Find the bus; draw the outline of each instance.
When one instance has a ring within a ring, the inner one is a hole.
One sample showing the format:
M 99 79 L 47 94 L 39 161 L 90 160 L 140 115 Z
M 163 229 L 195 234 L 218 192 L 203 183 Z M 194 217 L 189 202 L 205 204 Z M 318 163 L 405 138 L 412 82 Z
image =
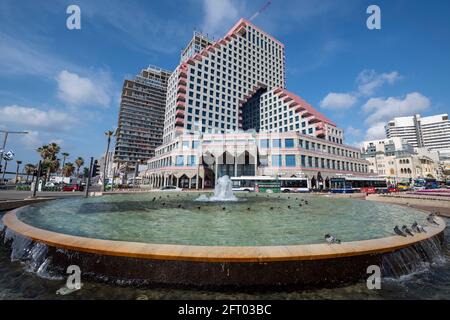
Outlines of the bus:
M 258 184 L 275 182 L 275 178 L 266 176 L 261 176 L 259 177 L 233 177 L 231 178 L 233 191 L 250 192 L 254 192 L 256 191 L 256 187 Z
M 310 192 L 308 178 L 276 178 L 268 176 L 261 176 L 259 177 L 237 177 L 231 178 L 232 181 L 233 191 L 252 192 L 282 192 L 286 193 L 293 192 Z
M 281 186 L 281 192 L 286 193 L 294 192 L 297 193 L 307 193 L 311 191 L 308 184 L 308 179 L 306 178 L 279 178 L 279 179 Z
M 334 178 L 330 179 L 331 192 L 334 193 L 358 193 L 358 192 L 370 194 L 379 193 L 384 193 L 388 192 L 388 187 L 386 181 L 387 180 L 383 178 L 363 177 L 343 177 L 339 178 Z

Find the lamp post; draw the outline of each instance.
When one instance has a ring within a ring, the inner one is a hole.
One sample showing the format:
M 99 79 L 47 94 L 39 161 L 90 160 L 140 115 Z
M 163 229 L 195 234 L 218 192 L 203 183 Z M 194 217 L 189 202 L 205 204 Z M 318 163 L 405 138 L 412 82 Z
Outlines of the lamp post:
M 106 131 L 105 134 L 107 137 L 107 146 L 106 153 L 104 159 L 103 178 L 103 190 L 105 193 L 106 189 L 106 183 L 107 179 L 106 178 L 108 162 L 109 162 L 109 150 L 110 146 L 111 138 L 113 134 L 113 131 Z M 114 177 L 113 178 L 114 180 Z
M 22 161 L 18 160 L 15 162 L 17 163 L 16 170 L 15 183 L 16 185 L 18 180 L 19 170 L 20 164 L 22 164 Z
M 6 146 L 7 140 L 9 134 L 28 134 L 29 132 L 24 131 L 20 132 L 3 130 L 0 130 L 0 133 L 2 133 L 4 134 L 4 138 L 3 145 L 0 151 L 0 166 L 1 168 L 3 158 L 4 150 Z M 7 161 L 5 159 L 5 168 L 2 176 L 2 180 L 0 181 L 4 181 L 4 177 L 6 172 L 6 165 Z

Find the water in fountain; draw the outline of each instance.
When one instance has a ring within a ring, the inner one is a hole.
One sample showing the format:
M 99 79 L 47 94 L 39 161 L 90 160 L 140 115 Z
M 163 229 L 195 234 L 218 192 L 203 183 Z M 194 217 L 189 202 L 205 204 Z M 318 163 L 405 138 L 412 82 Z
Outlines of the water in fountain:
M 234 194 L 232 188 L 232 182 L 229 176 L 224 176 L 220 178 L 219 178 L 216 185 L 213 196 L 208 198 L 207 196 L 203 195 L 198 198 L 197 201 L 206 202 L 234 202 L 238 201 L 238 199 Z

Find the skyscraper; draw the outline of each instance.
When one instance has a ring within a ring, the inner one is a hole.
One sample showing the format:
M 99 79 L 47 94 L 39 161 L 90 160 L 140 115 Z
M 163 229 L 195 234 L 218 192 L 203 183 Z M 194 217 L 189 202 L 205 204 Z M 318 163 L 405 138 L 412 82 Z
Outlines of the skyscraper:
M 156 67 L 151 66 L 141 71 L 134 79 L 129 80 L 125 80 L 122 92 L 114 157 L 114 162 L 127 162 L 132 169 L 135 163 L 146 160 L 154 156 L 154 151 L 162 142 L 164 115 L 168 79 L 171 73 Z
M 448 118 L 448 114 L 444 114 L 426 117 L 422 117 L 418 114 L 408 117 L 399 117 L 389 121 L 385 128 L 386 130 L 386 134 L 388 138 L 397 137 L 403 138 L 415 147 L 421 148 L 423 147 L 427 147 L 433 150 L 450 149 L 450 121 Z

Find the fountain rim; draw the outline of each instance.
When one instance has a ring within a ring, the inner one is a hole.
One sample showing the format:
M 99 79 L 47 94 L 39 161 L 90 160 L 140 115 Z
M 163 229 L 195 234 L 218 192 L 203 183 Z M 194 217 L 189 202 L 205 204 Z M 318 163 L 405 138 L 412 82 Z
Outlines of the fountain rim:
M 240 263 L 271 262 L 321 260 L 377 254 L 392 252 L 405 248 L 425 240 L 433 238 L 442 233 L 447 226 L 443 218 L 436 217 L 439 226 L 429 228 L 427 233 L 416 234 L 412 237 L 394 236 L 376 239 L 348 242 L 344 242 L 338 245 L 320 244 L 291 245 L 277 246 L 201 246 L 160 244 L 120 241 L 99 239 L 82 237 L 59 233 L 34 227 L 23 222 L 17 217 L 17 213 L 26 206 L 8 212 L 3 216 L 2 221 L 5 227 L 17 234 L 52 247 L 69 250 L 101 255 L 152 260 L 187 261 L 195 262 Z

